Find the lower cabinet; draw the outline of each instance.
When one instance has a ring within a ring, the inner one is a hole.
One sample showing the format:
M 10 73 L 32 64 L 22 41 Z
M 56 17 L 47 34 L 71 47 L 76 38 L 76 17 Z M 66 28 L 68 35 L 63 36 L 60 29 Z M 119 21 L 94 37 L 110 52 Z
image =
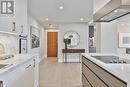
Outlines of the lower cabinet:
M 25 71 L 23 77 L 22 78 L 23 84 L 20 84 L 24 87 L 34 87 L 34 64 L 29 64 L 29 65 L 25 67 Z M 18 86 L 17 85 L 17 87 L 18 87 Z
M 89 67 L 88 69 L 84 64 L 82 65 L 83 69 L 83 73 L 84 75 L 88 80 L 92 86 L 93 87 L 108 87 L 94 74 L 90 69 L 89 71 Z
M 127 87 L 127 83 L 126 83 L 123 81 L 119 79 L 118 78 L 107 71 L 103 69 L 94 63 L 92 62 L 88 59 L 84 57 L 82 59 L 82 76 L 83 74 L 82 79 L 82 81 L 83 85 L 87 85 L 86 84 L 87 81 L 91 86 L 89 87 Z M 87 86 L 83 86 L 85 87 L 87 87 Z
M 0 81 L 2 81 L 2 83 L 3 87 L 37 87 L 35 84 L 35 72 L 36 68 L 34 64 L 35 64 L 34 61 L 34 59 L 32 59 L 32 60 L 24 64 L 17 67 L 17 68 L 10 72 L 6 72 L 8 73 L 2 75 L 1 77 L 0 75 Z
M 83 87 L 91 87 L 90 82 L 89 84 L 88 80 L 84 75 L 83 73 L 82 76 Z

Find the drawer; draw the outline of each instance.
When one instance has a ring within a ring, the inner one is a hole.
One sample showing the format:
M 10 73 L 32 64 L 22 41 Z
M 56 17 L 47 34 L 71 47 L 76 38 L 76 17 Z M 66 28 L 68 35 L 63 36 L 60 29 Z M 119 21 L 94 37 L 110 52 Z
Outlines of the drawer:
M 82 65 L 83 73 L 85 76 L 85 78 L 86 76 L 88 80 L 92 86 L 93 87 L 107 87 L 94 73 L 88 68 L 83 64 Z
M 90 61 L 90 60 L 83 57 L 83 59 L 82 59 L 84 64 L 85 64 L 97 75 L 106 83 L 108 83 L 106 84 L 110 87 L 127 87 L 127 84 L 123 81 L 119 79 L 107 71 L 100 67 L 96 64 Z
M 90 83 L 88 81 L 82 73 L 82 81 L 83 87 L 91 87 Z

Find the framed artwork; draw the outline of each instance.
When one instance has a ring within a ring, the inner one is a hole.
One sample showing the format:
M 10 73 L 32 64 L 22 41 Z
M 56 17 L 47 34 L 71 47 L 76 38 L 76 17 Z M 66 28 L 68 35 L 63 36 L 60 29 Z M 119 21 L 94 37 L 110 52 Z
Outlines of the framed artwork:
M 20 44 L 19 48 L 20 46 L 19 53 L 23 54 L 26 53 L 27 53 L 27 39 L 23 38 L 20 38 Z
M 118 44 L 119 42 L 119 47 L 122 48 L 130 48 L 130 33 L 119 33 L 119 37 L 118 37 L 119 39 Z
M 31 43 L 31 48 L 36 48 L 40 47 L 40 33 L 39 29 L 34 27 L 35 26 L 30 26 L 30 31 Z

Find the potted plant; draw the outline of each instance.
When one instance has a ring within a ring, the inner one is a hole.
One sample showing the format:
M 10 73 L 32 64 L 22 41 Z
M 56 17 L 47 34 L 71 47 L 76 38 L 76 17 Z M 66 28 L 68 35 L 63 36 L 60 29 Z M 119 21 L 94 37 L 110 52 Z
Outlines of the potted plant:
M 64 38 L 65 48 L 66 49 L 67 49 L 67 45 L 71 43 L 71 39 L 67 38 Z

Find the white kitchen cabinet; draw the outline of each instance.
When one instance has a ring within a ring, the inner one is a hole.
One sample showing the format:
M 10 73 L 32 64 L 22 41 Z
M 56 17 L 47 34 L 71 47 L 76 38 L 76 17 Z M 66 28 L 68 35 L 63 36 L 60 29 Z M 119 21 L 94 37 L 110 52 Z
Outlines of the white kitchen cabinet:
M 16 19 L 15 18 L 16 22 L 16 32 L 23 35 L 27 35 L 27 1 L 29 0 L 15 0 L 16 6 L 15 4 L 16 10 L 15 17 Z
M 20 84 L 24 87 L 34 87 L 34 64 L 29 64 L 26 68 L 25 66 L 25 71 L 23 77 L 22 78 L 23 84 Z M 17 85 L 17 87 L 18 87 L 18 86 Z
M 34 66 L 34 61 L 32 58 L 32 60 L 24 64 L 17 67 L 17 68 L 10 72 L 6 72 L 8 73 L 2 75 L 1 77 L 0 75 L 0 81 L 3 81 L 3 87 L 34 87 L 34 78 L 35 80 L 34 71 L 35 73 L 34 69 L 35 71 Z
M 34 75 L 35 76 L 34 79 L 35 77 L 34 82 L 35 87 L 39 87 L 39 63 L 38 59 L 35 59 L 35 65 L 34 72 L 35 70 Z
M 0 25 L 0 31 L 10 32 L 15 33 L 17 32 L 13 31 L 14 27 L 13 22 L 15 22 L 15 18 L 11 17 L 13 18 L 9 17 L 5 18 L 7 17 L 0 17 L 0 23 L 1 27 Z

